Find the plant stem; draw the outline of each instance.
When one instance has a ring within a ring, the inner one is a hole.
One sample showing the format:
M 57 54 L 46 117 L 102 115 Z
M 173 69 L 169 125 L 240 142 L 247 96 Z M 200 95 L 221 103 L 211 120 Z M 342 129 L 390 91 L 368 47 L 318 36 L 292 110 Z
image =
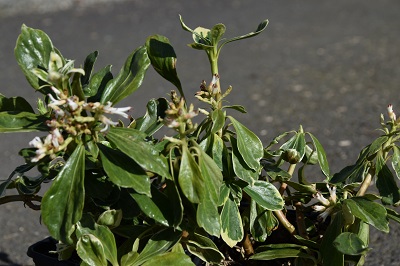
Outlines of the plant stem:
M 254 254 L 254 250 L 253 246 L 249 237 L 249 235 L 246 231 L 245 236 L 243 242 L 243 246 L 246 256 L 250 256 L 250 255 Z
M 364 179 L 359 190 L 356 195 L 359 196 L 363 196 L 367 190 L 372 180 L 372 178 L 374 174 L 374 170 L 370 170 Z
M 288 172 L 290 176 L 292 176 L 294 172 L 296 165 L 297 164 L 290 164 L 287 172 Z M 282 182 L 280 187 L 279 190 L 279 191 L 282 196 L 285 191 L 287 187 L 287 184 L 284 182 Z
M 34 201 L 41 202 L 42 198 L 41 196 L 35 195 L 8 195 L 10 196 L 5 196 L 1 198 L 0 199 L 0 205 L 3 204 L 11 202 L 22 201 L 29 207 L 34 210 L 40 210 L 40 205 L 36 205 L 31 202 Z
M 296 221 L 299 233 L 300 236 L 306 239 L 308 239 L 309 238 L 307 232 L 305 222 L 305 217 L 303 211 L 303 206 L 301 202 L 297 202 L 294 204 L 296 208 Z
M 296 231 L 295 227 L 288 221 L 282 210 L 278 210 L 280 211 L 274 211 L 274 213 L 276 217 L 283 226 L 287 229 L 289 233 L 293 235 L 297 234 Z

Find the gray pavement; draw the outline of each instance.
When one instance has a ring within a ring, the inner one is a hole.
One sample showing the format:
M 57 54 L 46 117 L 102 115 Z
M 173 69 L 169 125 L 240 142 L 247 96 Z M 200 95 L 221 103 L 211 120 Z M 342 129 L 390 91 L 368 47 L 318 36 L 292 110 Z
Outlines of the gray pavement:
M 178 58 L 178 71 L 188 96 L 195 92 L 203 79 L 208 80 L 210 76 L 205 55 L 186 46 L 192 38 L 179 27 L 178 14 L 182 15 L 187 25 L 209 27 L 221 21 L 228 27 L 227 36 L 235 36 L 254 30 L 260 21 L 267 18 L 271 21 L 267 30 L 257 37 L 226 46 L 222 52 L 220 66 L 222 86 L 232 85 L 234 90 L 229 100 L 234 104 L 242 103 L 249 112 L 240 120 L 262 137 L 264 145 L 278 133 L 297 128 L 300 124 L 319 138 L 327 152 L 332 171 L 336 172 L 345 166 L 354 162 L 360 149 L 369 143 L 378 135 L 379 117 L 389 102 L 400 112 L 399 86 L 400 82 L 400 2 L 387 0 L 287 1 L 257 0 L 239 1 L 191 1 L 161 0 L 103 1 L 65 0 L 61 1 L 27 0 L 10 1 L 0 0 L 0 92 L 9 97 L 19 95 L 26 96 L 33 105 L 38 96 L 32 93 L 17 65 L 13 55 L 13 49 L 22 24 L 41 29 L 48 33 L 54 44 L 67 58 L 76 59 L 77 64 L 82 63 L 86 55 L 96 49 L 101 53 L 96 64 L 97 69 L 109 64 L 114 65 L 113 72 L 117 73 L 130 52 L 143 43 L 148 35 L 159 34 L 167 36 L 175 48 Z M 33 265 L 25 253 L 29 245 L 47 236 L 45 227 L 41 225 L 39 213 L 24 208 L 21 203 L 0 206 L 0 265 Z M 399 226 L 394 224 L 389 234 L 374 232 L 371 241 L 372 252 L 367 258 L 367 265 L 398 265 Z M 0 166 L 2 179 L 23 161 L 15 154 L 26 145 L 36 134 L 1 134 L 0 139 Z M 120 106 L 127 104 L 134 106 L 133 116 L 141 116 L 146 103 L 143 99 L 164 96 L 173 88 L 150 70 L 141 90 Z

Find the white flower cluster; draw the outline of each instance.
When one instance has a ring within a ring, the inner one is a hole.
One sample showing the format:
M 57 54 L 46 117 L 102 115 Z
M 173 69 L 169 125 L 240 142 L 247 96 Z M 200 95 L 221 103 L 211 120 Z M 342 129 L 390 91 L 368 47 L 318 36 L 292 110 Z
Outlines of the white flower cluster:
M 55 158 L 57 152 L 64 150 L 71 141 L 76 137 L 83 134 L 92 135 L 96 129 L 99 121 L 103 126 L 100 132 L 106 132 L 112 126 L 119 125 L 103 114 L 114 114 L 119 115 L 125 118 L 129 118 L 128 112 L 132 107 L 115 108 L 110 101 L 105 106 L 98 102 L 92 103 L 87 103 L 80 101 L 76 95 L 70 96 L 54 87 L 50 87 L 55 94 L 48 94 L 49 100 L 48 106 L 54 114 L 52 119 L 47 121 L 47 125 L 50 129 L 48 135 L 43 139 L 36 137 L 28 144 L 36 149 L 36 155 L 30 161 L 37 162 L 49 154 L 51 158 Z M 83 110 L 88 111 L 94 116 L 87 116 L 87 114 L 81 115 Z
M 330 195 L 329 199 L 325 198 L 322 194 L 321 192 L 317 192 L 314 196 L 322 205 L 315 205 L 311 207 L 315 210 L 313 211 L 322 212 L 318 215 L 318 219 L 324 222 L 328 216 L 332 214 L 333 211 L 337 201 L 336 191 L 336 187 L 334 186 L 331 188 L 327 183 L 327 187 Z

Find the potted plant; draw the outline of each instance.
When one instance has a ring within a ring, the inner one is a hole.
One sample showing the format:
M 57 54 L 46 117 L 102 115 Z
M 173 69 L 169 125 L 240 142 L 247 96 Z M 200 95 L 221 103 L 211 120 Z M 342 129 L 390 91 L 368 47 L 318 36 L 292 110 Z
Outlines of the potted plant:
M 200 103 L 201 109 L 189 102 L 177 73 L 175 52 L 168 39 L 159 35 L 149 36 L 145 43 L 130 54 L 120 72 L 113 76 L 108 65 L 95 73 L 96 51 L 87 56 L 82 67 L 76 67 L 73 61 L 64 58 L 44 32 L 23 25 L 15 49 L 17 61 L 33 89 L 44 96 L 37 101 L 37 112 L 24 98 L 0 96 L 0 132 L 43 131 L 44 136 L 34 138 L 20 153 L 27 162 L 17 168 L 0 185 L 0 203 L 20 200 L 30 207 L 41 211 L 42 219 L 52 238 L 45 241 L 47 245 L 56 244 L 53 251 L 63 265 L 189 265 L 198 264 L 250 265 L 291 263 L 295 265 L 363 265 L 368 248 L 370 226 L 387 233 L 389 219 L 400 223 L 400 216 L 390 207 L 399 204 L 400 198 L 394 175 L 400 176 L 399 122 L 389 104 L 388 119 L 381 115 L 382 135 L 361 151 L 358 160 L 337 173 L 331 175 L 324 149 L 316 137 L 302 128 L 279 135 L 265 146 L 255 134 L 233 116 L 237 112 L 246 113 L 242 105 L 226 105 L 232 87 L 221 87 L 218 57 L 225 44 L 258 35 L 267 28 L 268 20 L 262 21 L 252 33 L 228 39 L 223 38 L 226 28 L 222 23 L 208 29 L 200 27 L 192 30 L 180 19 L 182 28 L 191 33 L 194 41 L 190 47 L 206 52 L 211 68 L 211 82 L 202 81 L 195 97 Z M 141 85 L 150 66 L 176 87 L 167 98 L 149 99 L 146 113 L 142 117 L 132 118 L 129 114 L 130 107 L 117 107 L 119 102 L 134 93 Z M 321 173 L 317 182 L 309 181 L 306 168 L 319 168 Z M 41 198 L 38 193 L 45 181 L 52 184 Z M 375 177 L 378 194 L 367 192 Z M 19 195 L 6 195 L 6 189 L 15 189 Z M 40 174 L 33 178 L 29 173 L 35 167 Z M 39 250 L 32 246 L 31 255 Z M 39 266 L 41 257 L 34 260 Z M 393 172 L 388 167 L 390 161 Z

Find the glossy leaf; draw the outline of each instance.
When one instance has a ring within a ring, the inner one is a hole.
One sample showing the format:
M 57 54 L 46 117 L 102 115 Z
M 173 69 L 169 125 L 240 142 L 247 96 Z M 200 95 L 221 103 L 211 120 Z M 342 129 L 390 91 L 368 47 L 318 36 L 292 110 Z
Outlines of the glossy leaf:
M 249 185 L 244 187 L 243 190 L 256 202 L 261 206 L 269 210 L 281 210 L 284 205 L 284 201 L 277 188 L 272 184 L 265 181 L 259 180 L 255 182 L 253 186 Z
M 166 158 L 159 154 L 159 153 L 153 145 L 145 141 L 146 134 L 137 130 L 133 129 L 125 128 L 111 128 L 106 136 L 108 140 L 120 150 L 131 158 L 143 168 L 155 173 L 159 174 L 160 176 L 170 178 L 169 169 Z
M 17 132 L 22 132 L 45 131 L 50 130 L 46 124 L 48 117 L 40 115 L 35 114 L 30 112 L 21 112 L 17 113 L 11 112 L 0 112 L 0 133 Z
M 203 197 L 198 206 L 197 213 L 197 221 L 199 226 L 205 229 L 206 232 L 212 235 L 219 237 L 221 229 L 220 222 L 220 218 L 218 210 L 218 204 L 220 188 L 222 184 L 223 177 L 221 172 L 217 165 L 215 164 L 214 160 L 203 151 L 199 149 L 201 151 L 199 161 L 199 165 L 202 177 L 204 178 L 204 185 L 207 195 L 206 197 Z
M 342 216 L 341 212 L 337 212 L 333 219 L 331 223 L 326 230 L 323 237 L 322 242 L 320 246 L 320 251 L 322 256 L 323 266 L 344 266 L 344 255 L 339 251 L 335 248 L 333 243 L 337 236 L 339 236 L 342 232 L 342 227 L 343 225 L 342 220 Z
M 115 104 L 125 98 L 138 89 L 141 85 L 145 75 L 146 71 L 150 64 L 150 61 L 148 57 L 146 48 L 142 46 L 134 51 L 126 60 L 124 65 L 117 76 L 112 80 L 108 82 L 105 88 L 100 102 L 104 104 L 109 101 Z
M 392 220 L 400 224 L 400 214 L 395 211 L 395 210 L 388 208 L 386 208 L 387 213 L 387 217 Z
M 191 258 L 184 254 L 175 252 L 170 252 L 155 256 L 146 261 L 143 265 L 144 266 L 156 266 L 165 265 L 184 266 L 192 266 L 196 265 L 191 261 Z
M 85 96 L 88 97 L 88 102 L 100 102 L 103 93 L 106 86 L 109 81 L 113 79 L 113 76 L 111 72 L 111 68 L 110 64 L 99 71 L 92 75 L 92 76 L 88 85 L 84 86 L 83 89 Z
M 203 198 L 205 194 L 205 189 L 204 178 L 201 173 L 200 169 L 192 155 L 188 149 L 185 145 L 182 150 L 182 155 L 181 162 L 179 170 L 178 181 L 181 189 L 183 193 L 191 203 L 200 203 Z
M 306 253 L 304 249 L 307 249 L 307 247 L 293 244 L 270 244 L 272 245 L 261 246 L 256 250 L 256 254 L 253 255 L 248 259 L 253 260 L 266 260 L 266 261 L 270 260 L 288 258 L 300 258 L 307 259 L 313 261 L 313 264 L 308 265 L 316 265 L 316 259 L 312 256 Z
M 225 124 L 225 116 L 224 112 L 220 109 L 216 109 L 211 113 L 211 117 L 213 122 L 212 126 L 211 131 L 213 134 L 219 131 Z
M 27 79 L 30 85 L 35 89 L 39 89 L 40 85 L 37 77 L 32 71 L 33 69 L 38 68 L 47 69 L 48 67 L 51 52 L 54 51 L 53 45 L 49 37 L 43 31 L 27 27 L 26 25 L 22 25 L 21 29 L 21 33 L 18 38 L 16 44 L 14 51 L 18 64 L 21 68 Z
M 136 202 L 144 214 L 150 218 L 154 219 L 157 222 L 163 225 L 168 226 L 172 225 L 173 223 L 171 208 L 171 204 L 168 198 L 161 192 L 154 188 L 152 190 L 152 196 L 151 198 L 145 195 L 140 194 L 136 193 L 130 193 L 131 196 Z
M 385 163 L 382 167 L 381 171 L 379 171 L 377 180 L 376 181 L 376 187 L 378 188 L 380 196 L 382 196 L 382 202 L 383 204 L 394 205 L 398 205 L 400 202 L 400 190 L 398 186 L 392 173 L 389 168 Z
M 197 233 L 190 234 L 190 238 L 186 243 L 187 248 L 190 253 L 193 254 L 201 259 L 205 262 L 212 264 L 219 264 L 224 259 L 224 255 L 218 250 L 218 248 L 212 240 L 208 237 L 201 235 Z
M 237 177 L 251 185 L 253 185 L 256 180 L 257 180 L 259 176 L 258 172 L 257 172 L 249 167 L 244 160 L 241 155 L 238 149 L 237 142 L 235 138 L 231 137 L 232 151 L 231 156 L 232 154 L 232 162 L 233 170 Z
M 34 113 L 34 111 L 30 104 L 24 98 L 20 97 L 15 97 L 7 98 L 3 95 L 0 92 L 0 112 L 8 111 L 9 112 L 25 112 Z
M 176 64 L 177 60 L 175 52 L 169 41 L 165 36 L 158 35 L 154 35 L 147 38 L 146 43 L 146 47 L 149 59 L 152 65 L 157 72 L 163 77 L 170 82 L 176 86 L 182 96 L 183 96 L 182 86 L 177 74 L 176 69 Z
M 242 113 L 247 113 L 246 109 L 243 106 L 239 105 L 232 105 L 230 106 L 223 106 L 223 108 L 233 109 L 234 110 L 238 111 Z
M 244 231 L 241 216 L 238 207 L 235 202 L 231 195 L 229 196 L 224 205 L 221 214 L 221 223 L 222 227 L 221 236 L 224 241 L 228 246 L 233 247 L 238 242 L 242 240 L 244 235 Z
M 121 187 L 129 188 L 133 188 L 137 192 L 141 194 L 145 194 L 151 197 L 150 188 L 150 179 L 147 175 L 145 171 L 133 160 L 122 152 L 113 149 L 101 144 L 98 144 L 100 151 L 101 158 L 104 169 L 111 182 Z
M 42 218 L 50 233 L 54 238 L 68 244 L 72 244 L 71 234 L 74 232 L 74 225 L 81 219 L 85 198 L 84 182 L 85 158 L 85 147 L 82 145 L 78 145 L 62 169 L 59 173 L 51 186 L 43 196 L 41 208 L 42 212 Z
M 253 37 L 259 34 L 263 31 L 264 31 L 267 26 L 269 22 L 268 20 L 265 20 L 260 23 L 255 31 L 241 36 L 239 36 L 229 39 L 221 44 L 221 46 L 227 43 L 248 38 Z
M 168 103 L 166 99 L 164 98 L 160 98 L 158 99 L 152 99 L 148 102 L 146 107 L 147 109 L 146 113 L 143 117 L 136 119 L 136 124 L 135 128 L 149 135 L 151 135 L 157 131 L 158 129 L 162 127 L 163 123 L 160 119 L 161 117 L 161 119 L 165 117 L 165 112 L 168 108 Z
M 398 179 L 400 179 L 400 150 L 398 146 L 393 146 L 393 153 L 391 161 L 392 165 L 392 167 L 394 170 Z
M 344 232 L 337 236 L 333 243 L 337 250 L 342 253 L 348 255 L 359 255 L 363 253 L 368 250 L 367 246 L 365 244 L 358 236 L 359 235 L 349 232 Z
M 297 133 L 285 143 L 280 147 L 280 150 L 285 151 L 291 150 L 292 149 L 297 151 L 299 156 L 299 158 L 297 158 L 297 162 L 301 161 L 303 157 L 305 154 L 306 141 L 305 140 L 305 135 L 303 132 L 299 132 Z
M 84 234 L 86 235 L 81 236 L 78 241 L 77 243 L 76 250 L 80 258 L 88 265 L 94 266 L 95 265 L 107 265 L 107 261 L 104 253 L 104 249 L 101 241 L 93 235 L 89 234 Z
M 182 232 L 171 228 L 168 228 L 157 233 L 153 235 L 134 262 L 131 266 L 137 265 L 141 265 L 145 262 L 157 255 L 162 254 L 166 252 L 172 248 L 175 244 L 180 241 Z
M 123 214 L 122 210 L 119 210 L 112 209 L 104 211 L 97 219 L 97 224 L 106 226 L 110 228 L 114 228 L 120 225 L 122 218 Z
M 246 163 L 249 167 L 257 172 L 260 170 L 260 160 L 263 155 L 263 147 L 262 143 L 258 137 L 251 131 L 231 116 L 228 116 L 234 127 L 237 135 L 237 146 L 240 153 L 242 157 Z
M 94 51 L 87 56 L 84 62 L 84 64 L 83 69 L 85 73 L 86 74 L 81 76 L 81 80 L 80 80 L 82 85 L 87 85 L 89 82 L 94 66 L 95 63 L 99 53 L 97 52 L 99 51 Z
M 177 185 L 174 181 L 170 180 L 166 180 L 166 187 L 164 191 L 164 194 L 168 197 L 169 201 L 169 213 L 171 214 L 172 218 L 172 224 L 176 229 L 180 225 L 183 219 L 184 211 L 184 210 L 181 197 L 178 190 Z
M 268 235 L 268 211 L 265 209 L 261 207 L 253 200 L 251 200 L 250 206 L 250 210 L 249 223 L 251 235 L 252 235 L 255 241 L 260 242 L 264 242 L 266 239 Z
M 113 266 L 118 266 L 117 252 L 116 243 L 114 235 L 110 229 L 106 226 L 97 224 L 93 220 L 89 215 L 85 215 L 82 219 L 77 225 L 77 237 L 82 240 L 87 236 L 91 236 L 89 240 L 96 240 L 90 245 L 93 245 L 100 241 L 99 246 L 100 244 L 99 250 L 102 250 L 102 253 L 107 260 L 110 261 Z M 96 250 L 93 250 L 94 254 L 88 253 L 88 250 L 85 250 L 87 258 L 89 259 L 93 258 L 94 259 L 100 255 L 96 254 Z M 81 257 L 83 259 L 87 262 L 88 261 Z
M 388 222 L 386 218 L 387 213 L 385 208 L 381 205 L 375 202 L 366 199 L 361 197 L 355 197 L 348 199 L 344 200 L 343 203 L 346 204 L 352 214 L 366 223 L 371 225 L 380 230 L 384 232 L 389 232 Z
M 315 136 L 310 133 L 308 133 L 311 138 L 317 155 L 319 164 L 321 168 L 322 171 L 326 177 L 329 177 L 330 175 L 329 167 L 325 151 L 324 149 L 317 138 L 315 138 Z

